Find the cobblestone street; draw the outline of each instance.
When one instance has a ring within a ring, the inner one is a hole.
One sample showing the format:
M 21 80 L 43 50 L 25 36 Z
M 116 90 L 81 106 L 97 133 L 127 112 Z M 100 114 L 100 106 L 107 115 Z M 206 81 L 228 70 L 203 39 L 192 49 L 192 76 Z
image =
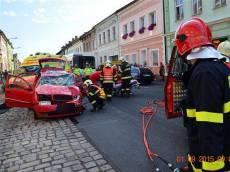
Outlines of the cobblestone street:
M 16 171 L 23 172 L 37 171 L 41 172 L 46 171 L 62 171 L 97 172 L 99 171 L 112 172 L 116 171 L 111 166 L 91 143 L 90 144 L 87 140 L 73 123 L 70 119 L 58 120 L 34 120 L 33 112 L 26 109 L 11 109 L 7 112 L 0 115 L 0 172 L 12 172 Z

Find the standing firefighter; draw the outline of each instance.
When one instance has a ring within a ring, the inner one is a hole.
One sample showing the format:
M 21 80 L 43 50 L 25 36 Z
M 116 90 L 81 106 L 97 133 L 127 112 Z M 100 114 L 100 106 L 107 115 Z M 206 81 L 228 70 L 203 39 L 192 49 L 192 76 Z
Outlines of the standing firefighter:
M 127 61 L 122 57 L 120 58 L 121 64 L 121 68 L 119 69 L 121 69 L 120 73 L 121 71 L 122 86 L 121 93 L 122 95 L 127 94 L 125 95 L 130 95 L 131 91 L 130 90 L 130 82 L 132 77 L 131 74 L 131 67 Z
M 103 89 L 96 85 L 93 85 L 92 81 L 91 80 L 87 80 L 84 82 L 84 86 L 88 87 L 87 88 L 87 95 L 88 99 L 92 105 L 93 107 L 94 108 L 90 111 L 95 112 L 99 110 L 102 109 L 103 105 L 104 107 L 104 102 L 106 98 L 105 95 L 105 93 Z
M 179 54 L 186 58 L 191 65 L 192 63 L 191 74 L 188 82 L 188 86 L 186 102 L 186 124 L 188 136 L 189 150 L 188 158 L 190 171 L 200 172 L 203 171 L 215 171 L 221 172 L 230 170 L 229 162 L 230 150 L 230 136 L 229 138 L 230 125 L 230 70 L 222 61 L 222 55 L 213 48 L 211 32 L 208 26 L 204 22 L 204 21 L 198 18 L 192 18 L 192 19 L 180 25 L 175 34 L 175 44 L 178 50 Z
M 114 80 L 115 82 L 117 78 L 115 70 L 113 69 L 110 61 L 108 60 L 105 65 L 105 66 L 101 72 L 100 79 L 101 81 L 107 97 L 108 102 L 109 101 L 111 101 L 113 89 Z

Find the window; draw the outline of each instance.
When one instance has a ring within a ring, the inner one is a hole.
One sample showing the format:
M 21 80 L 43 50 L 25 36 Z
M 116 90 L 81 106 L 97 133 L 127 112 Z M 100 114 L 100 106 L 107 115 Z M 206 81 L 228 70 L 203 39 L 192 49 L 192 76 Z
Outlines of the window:
M 157 49 L 153 50 L 151 50 L 150 53 L 150 66 L 159 66 L 159 50 Z
M 156 12 L 155 11 L 151 13 L 149 15 L 149 24 L 156 24 Z
M 111 40 L 110 33 L 110 29 L 107 30 L 108 42 L 112 41 Z
M 136 54 L 132 54 L 131 59 L 132 59 L 131 62 L 133 64 L 137 64 L 137 58 Z
M 147 64 L 146 56 L 147 52 L 146 54 L 146 49 L 142 50 L 141 49 L 140 56 L 140 63 L 142 66 L 146 66 Z
M 116 30 L 115 25 L 112 29 L 113 33 L 113 40 L 116 40 Z
M 183 19 L 184 15 L 183 10 L 183 0 L 176 0 L 176 20 L 180 20 Z
M 129 55 L 125 55 L 125 60 L 128 62 L 130 62 Z
M 96 41 L 94 38 L 93 43 L 93 47 L 95 50 L 97 46 Z
M 104 62 L 108 61 L 107 60 L 107 56 L 104 56 Z
M 215 8 L 217 8 L 222 7 L 226 5 L 226 0 L 215 0 Z
M 106 42 L 106 39 L 105 32 L 103 32 L 103 44 L 107 43 Z
M 102 44 L 101 35 L 100 33 L 99 35 L 99 45 L 101 45 Z
M 123 24 L 123 35 L 127 34 L 128 32 L 128 27 L 126 23 L 124 26 Z
M 103 58 L 101 56 L 100 58 L 100 64 L 104 63 L 103 62 Z
M 136 31 L 135 30 L 135 22 L 133 21 L 131 22 L 130 23 L 130 32 Z
M 145 27 L 145 16 L 144 16 L 140 18 L 139 21 L 140 29 L 144 27 Z
M 202 11 L 202 0 L 192 0 L 193 12 L 194 15 L 200 14 Z

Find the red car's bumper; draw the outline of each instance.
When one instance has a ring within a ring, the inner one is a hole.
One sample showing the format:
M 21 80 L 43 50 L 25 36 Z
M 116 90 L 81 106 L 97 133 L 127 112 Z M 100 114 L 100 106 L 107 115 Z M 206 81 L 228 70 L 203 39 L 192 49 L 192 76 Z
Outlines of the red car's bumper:
M 38 104 L 34 106 L 34 110 L 36 114 L 36 118 L 61 118 L 65 117 L 76 116 L 80 114 L 83 110 L 84 109 L 82 104 L 81 101 L 70 101 L 72 102 L 61 103 L 49 105 L 40 105 Z

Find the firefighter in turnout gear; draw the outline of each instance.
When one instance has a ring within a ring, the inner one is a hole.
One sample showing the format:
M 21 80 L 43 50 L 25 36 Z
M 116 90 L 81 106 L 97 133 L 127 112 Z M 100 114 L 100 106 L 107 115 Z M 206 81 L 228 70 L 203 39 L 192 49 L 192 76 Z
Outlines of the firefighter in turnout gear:
M 91 80 L 87 80 L 84 82 L 84 86 L 88 87 L 87 88 L 87 97 L 91 104 L 92 104 L 93 108 L 91 111 L 94 112 L 98 111 L 103 108 L 104 104 L 105 99 L 106 101 L 106 96 L 104 90 L 98 86 L 97 85 L 93 85 L 92 81 Z
M 186 103 L 186 125 L 188 137 L 189 151 L 188 159 L 190 171 L 199 172 L 205 172 L 209 171 L 222 172 L 230 170 L 229 162 L 230 154 L 230 139 L 229 135 L 230 127 L 230 70 L 223 62 L 221 54 L 213 48 L 211 32 L 208 26 L 199 18 L 195 17 L 190 20 L 180 25 L 175 34 L 174 42 L 182 58 L 186 58 L 189 63 L 192 64 L 191 73 L 188 81 Z
M 124 95 L 130 95 L 131 91 L 130 90 L 130 82 L 132 77 L 131 74 L 131 67 L 129 63 L 122 57 L 120 58 L 121 64 L 120 70 L 121 74 L 122 84 L 121 94 Z
M 109 100 L 110 102 L 112 98 L 113 88 L 114 81 L 116 81 L 117 77 L 116 73 L 114 69 L 112 67 L 111 61 L 108 60 L 105 65 L 105 66 L 101 72 L 100 79 L 101 82 L 106 94 L 108 102 Z

